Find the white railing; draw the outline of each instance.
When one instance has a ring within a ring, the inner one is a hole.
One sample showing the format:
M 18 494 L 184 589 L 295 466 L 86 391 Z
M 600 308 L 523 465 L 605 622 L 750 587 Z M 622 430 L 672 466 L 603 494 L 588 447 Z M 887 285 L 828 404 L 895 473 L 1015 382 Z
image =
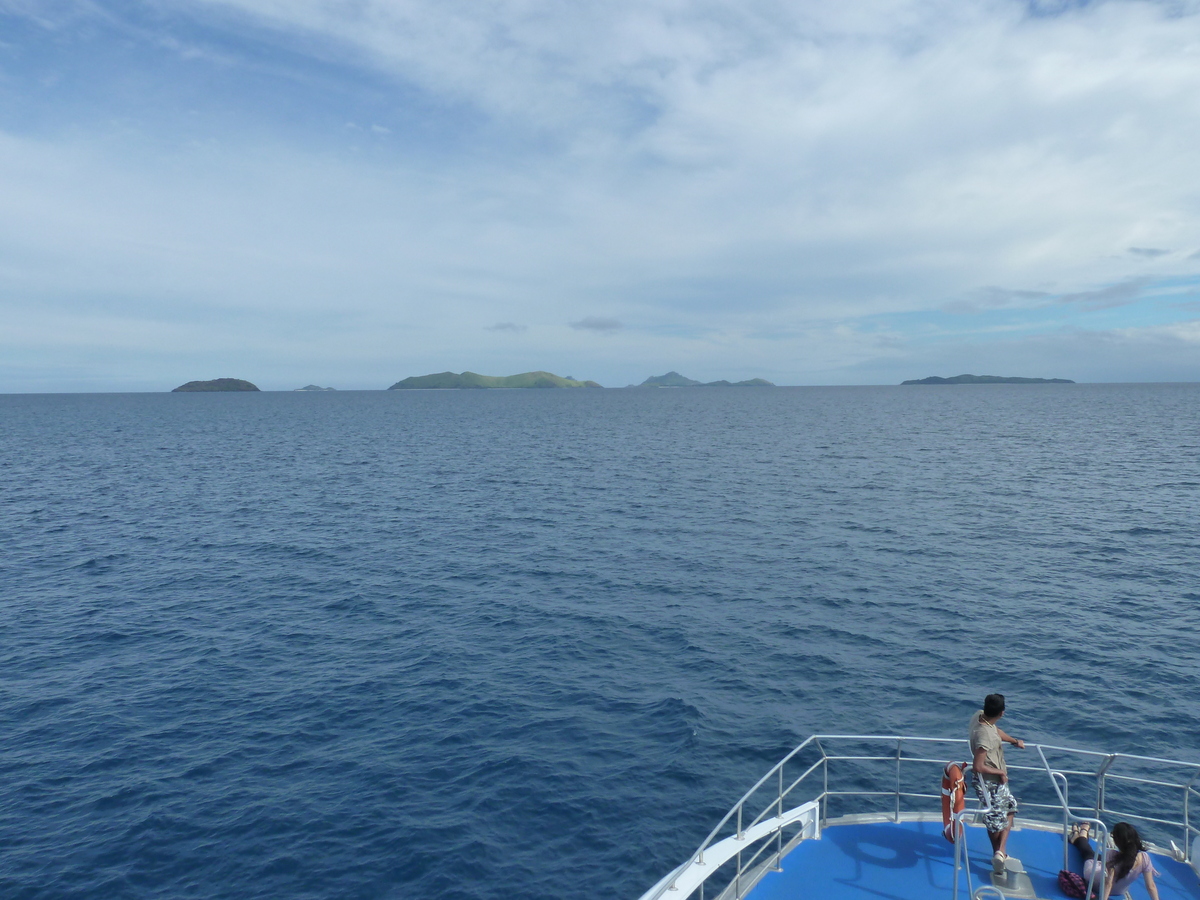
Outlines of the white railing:
M 968 762 L 970 757 L 967 740 L 887 735 L 813 735 L 791 751 L 760 779 L 716 825 L 692 855 L 642 896 L 641 900 L 705 898 L 705 889 L 717 884 L 716 900 L 739 900 L 800 841 L 816 837 L 831 818 L 872 812 L 897 822 L 918 815 L 936 816 L 940 811 L 942 769 L 948 760 Z M 1067 828 L 1071 822 L 1090 821 L 1103 832 L 1103 819 L 1132 821 L 1148 841 L 1168 848 L 1178 836 L 1184 841 L 1180 855 L 1200 871 L 1200 860 L 1193 859 L 1200 831 L 1191 821 L 1192 798 L 1199 797 L 1200 764 L 1125 754 L 1113 754 L 1026 743 L 1030 766 L 1018 750 L 1008 752 L 1008 767 L 1020 805 L 1020 820 L 1063 828 L 1065 869 Z M 1075 796 L 1089 799 L 1085 805 L 1071 802 L 1071 783 Z M 964 820 L 977 814 L 974 808 L 963 814 Z

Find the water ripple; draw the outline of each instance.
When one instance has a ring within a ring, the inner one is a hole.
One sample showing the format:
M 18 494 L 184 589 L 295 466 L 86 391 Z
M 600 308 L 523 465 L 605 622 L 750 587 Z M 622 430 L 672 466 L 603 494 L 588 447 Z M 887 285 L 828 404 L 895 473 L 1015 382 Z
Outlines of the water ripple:
M 0 396 L 0 498 L 1 671 L 0 895 L 16 897 L 548 898 L 637 895 L 692 848 L 734 799 L 789 747 L 815 730 L 957 734 L 986 691 L 1008 694 L 1012 728 L 1027 738 L 1189 758 L 1200 678 L 1196 581 L 1200 387 L 1179 384 L 935 390 L 900 388 L 667 391 Z

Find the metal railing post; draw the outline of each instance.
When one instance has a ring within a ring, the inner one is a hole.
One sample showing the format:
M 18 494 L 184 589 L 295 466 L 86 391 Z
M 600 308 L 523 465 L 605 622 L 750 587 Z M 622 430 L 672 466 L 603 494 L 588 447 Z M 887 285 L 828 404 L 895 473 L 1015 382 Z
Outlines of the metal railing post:
M 1185 856 L 1190 856 L 1190 846 L 1191 842 L 1190 838 L 1189 815 L 1189 802 L 1191 790 L 1190 783 L 1184 787 L 1183 810 L 1184 816 L 1183 845 L 1185 852 Z
M 1190 824 L 1190 796 L 1193 786 L 1200 777 L 1200 770 L 1184 785 L 1184 799 L 1183 804 L 1184 820 L 1183 845 L 1186 861 L 1192 862 L 1192 845 L 1193 841 Z
M 822 746 L 823 789 L 822 798 L 823 812 L 821 818 L 822 827 L 824 827 L 828 820 L 829 782 L 829 759 Z
M 1063 864 L 1062 868 L 1065 870 L 1069 868 L 1068 834 L 1069 832 L 1069 785 L 1066 775 L 1060 772 L 1052 771 L 1050 777 L 1054 780 L 1061 778 L 1062 782 L 1062 795 L 1064 799 L 1063 812 Z
M 896 782 L 895 805 L 895 814 L 894 821 L 899 824 L 900 818 L 900 796 L 901 774 L 900 769 L 902 740 L 898 740 L 896 750 Z
M 1095 811 L 1096 819 L 1104 811 L 1106 779 L 1108 770 L 1117 757 L 1117 754 L 1108 754 L 1096 773 L 1097 781 L 1097 797 Z
M 955 836 L 954 847 L 954 877 L 953 900 L 958 900 L 960 873 L 960 868 L 959 843 L 957 830 L 958 826 L 956 821 L 952 814 L 951 821 Z
M 783 812 L 783 787 L 784 781 L 782 764 L 779 769 L 778 788 L 778 801 L 776 818 L 782 818 Z
M 951 814 L 951 824 L 954 831 L 954 852 L 955 864 L 953 900 L 957 900 L 959 892 L 961 873 L 965 871 L 967 882 L 967 893 L 969 898 L 971 893 L 971 880 L 965 834 L 965 826 L 963 819 L 967 813 L 964 809 L 963 813 Z

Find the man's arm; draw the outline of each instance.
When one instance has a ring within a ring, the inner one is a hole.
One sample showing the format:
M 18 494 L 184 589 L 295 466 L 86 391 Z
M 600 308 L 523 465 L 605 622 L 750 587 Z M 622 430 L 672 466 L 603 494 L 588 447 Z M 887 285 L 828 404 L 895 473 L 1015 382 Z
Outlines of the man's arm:
M 973 761 L 973 768 L 976 773 L 999 776 L 1001 783 L 1005 783 L 1007 779 L 1006 773 L 999 769 L 991 766 L 986 763 L 986 748 L 980 747 L 975 750 Z
M 1023 740 L 1013 738 L 997 727 L 997 732 L 1001 740 L 1011 744 L 1020 749 L 1024 749 L 1025 746 Z

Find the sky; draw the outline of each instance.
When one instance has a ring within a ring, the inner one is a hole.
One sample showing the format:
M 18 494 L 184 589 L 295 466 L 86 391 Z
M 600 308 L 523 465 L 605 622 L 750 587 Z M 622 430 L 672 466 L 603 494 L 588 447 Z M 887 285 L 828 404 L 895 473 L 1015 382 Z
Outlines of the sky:
M 0 0 L 0 392 L 168 390 L 190 379 L 240 377 L 273 391 L 314 383 L 345 389 L 384 388 L 407 376 L 450 370 L 502 375 L 540 369 L 620 387 L 672 369 L 699 380 L 762 378 L 786 385 L 877 384 L 962 372 L 1096 381 L 1200 381 L 1200 0 L 847 0 L 50 0 Z

